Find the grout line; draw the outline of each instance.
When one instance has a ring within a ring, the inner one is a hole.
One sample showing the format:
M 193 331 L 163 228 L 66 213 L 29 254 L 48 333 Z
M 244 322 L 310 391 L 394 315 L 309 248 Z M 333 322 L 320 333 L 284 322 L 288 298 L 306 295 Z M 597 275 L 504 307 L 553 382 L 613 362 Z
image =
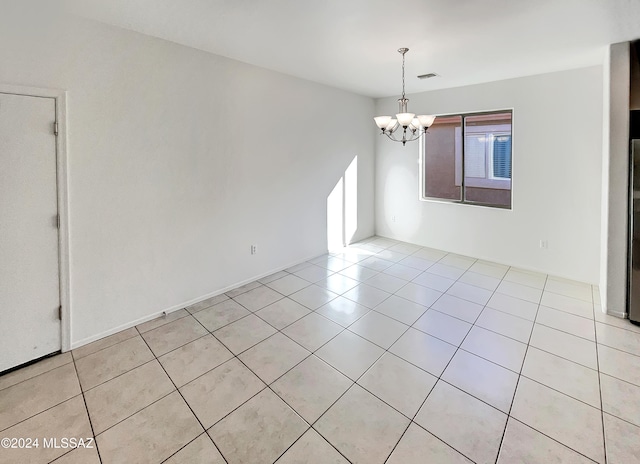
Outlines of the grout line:
M 511 413 L 515 399 L 518 389 L 520 380 L 522 376 L 522 372 L 524 365 L 527 356 L 528 350 L 535 326 L 535 321 L 537 317 L 541 302 L 544 291 L 544 286 L 540 297 L 540 301 L 538 304 L 536 309 L 536 313 L 526 346 L 525 351 L 520 368 L 516 382 L 513 395 L 511 399 L 511 403 L 509 407 L 509 411 L 507 413 L 507 419 L 505 423 L 505 427 L 502 434 L 498 448 L 498 452 L 496 456 L 496 464 L 499 458 L 507 428 L 509 419 L 511 417 Z M 545 277 L 545 287 L 546 283 L 548 277 Z
M 599 395 L 600 403 L 600 412 L 602 424 L 602 439 L 603 443 L 604 463 L 606 464 L 608 460 L 607 457 L 606 436 L 604 414 L 603 407 L 603 403 L 602 386 L 599 359 L 598 341 L 597 324 L 595 320 L 595 306 L 596 305 L 592 304 L 592 308 L 594 312 L 594 335 L 595 339 L 596 361 L 598 384 Z
M 164 398 L 176 392 L 179 394 L 182 399 L 184 403 L 189 409 L 191 412 L 193 416 L 197 421 L 205 433 L 207 433 L 207 429 L 205 428 L 200 420 L 184 397 L 182 393 L 177 386 L 162 364 L 159 360 L 155 355 L 148 344 L 146 340 L 143 339 L 144 341 L 147 345 L 149 349 L 154 355 L 155 360 L 160 366 L 169 380 L 173 385 L 175 390 L 164 396 L 162 397 Z M 212 439 L 211 440 L 218 451 L 225 461 L 227 461 L 226 459 L 218 447 Z M 178 450 L 177 449 L 176 453 L 178 452 L 186 446 L 189 444 L 187 443 L 182 447 Z M 200 436 L 200 434 L 194 438 L 194 440 Z M 172 456 L 168 456 L 165 460 L 170 458 Z M 142 409 L 146 409 L 149 405 L 148 405 Z M 195 320 L 199 323 L 200 323 L 197 319 Z M 134 414 L 136 414 L 141 411 L 139 411 Z M 132 417 L 134 415 L 132 415 L 128 417 Z M 160 400 L 156 400 L 156 402 L 161 400 L 159 399 Z
M 91 430 L 92 436 L 94 440 L 96 450 L 100 463 L 102 463 L 102 459 L 97 441 L 97 438 L 94 429 L 90 413 L 89 414 L 88 406 L 86 402 L 86 398 L 79 379 L 79 375 L 77 369 L 74 359 L 74 368 L 80 389 L 84 405 L 85 405 L 85 409 Z

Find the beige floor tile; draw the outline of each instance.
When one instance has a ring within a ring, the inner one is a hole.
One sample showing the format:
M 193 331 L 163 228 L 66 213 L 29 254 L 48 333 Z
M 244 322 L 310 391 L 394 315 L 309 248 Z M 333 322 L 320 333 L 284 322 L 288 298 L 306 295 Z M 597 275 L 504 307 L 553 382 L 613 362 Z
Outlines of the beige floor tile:
M 498 464 L 528 463 L 563 464 L 590 464 L 594 462 L 582 455 L 520 422 L 511 418 L 509 418 L 498 460 Z
M 175 311 L 138 325 L 136 327 L 140 333 L 144 333 L 157 328 L 174 321 L 180 319 L 189 315 L 189 313 L 184 309 Z
M 338 295 L 326 289 L 316 285 L 311 285 L 289 296 L 289 298 L 301 304 L 311 310 L 315 310 L 339 296 Z
M 34 377 L 0 391 L 0 430 L 3 430 L 67 400 L 79 394 L 80 388 L 74 365 L 70 363 Z
M 232 358 L 233 354 L 216 339 L 211 335 L 207 335 L 187 344 L 160 357 L 159 361 L 175 384 L 180 387 Z
M 396 355 L 426 371 L 439 377 L 456 351 L 456 347 L 450 344 L 412 328 L 410 328 L 396 343 L 389 348 L 390 352 Z
M 477 398 L 508 414 L 510 409 L 519 375 L 511 371 L 465 351 L 458 350 L 442 375 L 442 379 Z
M 375 256 L 371 256 L 359 262 L 360 265 L 380 272 L 390 267 L 395 264 L 395 262 L 382 259 Z
M 262 278 L 257 281 L 261 283 L 266 284 L 272 282 L 286 276 L 290 274 L 289 272 L 285 271 L 279 271 Z
M 456 280 L 460 278 L 464 274 L 465 270 L 444 264 L 437 263 L 427 269 L 427 272 L 451 279 Z
M 231 298 L 234 298 L 244 293 L 262 286 L 261 282 L 255 281 L 243 285 L 232 290 L 226 292 L 226 295 Z
M 600 389 L 597 371 L 538 349 L 529 346 L 523 368 L 522 375 L 579 400 L 587 403 L 596 408 L 600 408 Z
M 97 447 L 94 442 L 91 444 L 92 448 L 78 448 L 65 454 L 56 460 L 51 464 L 101 464 L 101 462 L 97 451 Z
M 231 351 L 236 355 L 242 352 L 277 332 L 274 328 L 253 314 L 252 314 L 248 316 L 230 324 L 214 332 L 214 336 L 226 346 Z
M 437 381 L 436 377 L 420 369 L 390 353 L 386 353 L 357 381 L 360 385 L 396 409 L 409 418 L 414 416 Z
M 472 353 L 513 371 L 519 372 L 523 363 L 527 345 L 512 339 L 476 326 L 474 326 L 471 330 L 462 344 L 461 349 Z
M 413 283 L 427 287 L 441 292 L 445 292 L 457 281 L 444 277 L 426 271 L 413 279 Z
M 310 313 L 310 310 L 298 303 L 288 298 L 284 298 L 254 313 L 259 317 L 264 320 L 277 329 L 281 330 Z
M 549 307 L 567 312 L 576 315 L 593 319 L 593 304 L 585 301 L 545 291 L 543 294 L 540 304 Z
M 250 312 L 239 304 L 232 300 L 229 299 L 197 312 L 194 316 L 206 329 L 212 332 L 240 319 L 250 314 Z
M 112 464 L 139 462 L 160 462 L 173 454 L 204 431 L 178 392 L 174 392 L 151 405 L 101 434 L 96 437 L 102 461 Z
M 361 305 L 371 309 L 380 304 L 392 294 L 381 290 L 377 288 L 366 285 L 366 283 L 362 283 L 345 293 L 343 296 Z
M 295 270 L 294 275 L 303 279 L 309 282 L 314 283 L 319 281 L 335 273 L 334 271 L 309 263 L 308 266 Z
M 79 360 L 79 359 L 111 346 L 115 345 L 130 338 L 138 336 L 138 332 L 135 327 L 133 327 L 128 329 L 121 331 L 88 344 L 82 346 L 73 350 L 72 353 L 75 360 Z
M 556 293 L 565 296 L 583 300 L 590 303 L 593 302 L 591 285 L 584 283 L 560 279 L 550 276 L 545 285 L 545 291 Z
M 273 462 L 308 429 L 308 425 L 288 406 L 270 390 L 266 389 L 211 428 L 208 432 L 229 464 L 241 463 L 246 464 Z
M 502 279 L 510 268 L 507 266 L 480 260 L 479 260 L 469 268 L 469 272 L 470 271 L 478 273 L 500 279 Z
M 426 307 L 397 296 L 393 295 L 374 308 L 376 312 L 383 314 L 407 325 L 411 325 L 423 315 L 427 309 Z
M 299 414 L 310 423 L 314 422 L 354 383 L 345 376 L 315 356 L 310 356 L 282 377 L 272 384 L 272 388 L 280 396 Z
M 531 302 L 539 305 L 542 294 L 542 290 L 518 283 L 503 280 L 496 290 L 496 292 Z
M 287 275 L 273 281 L 266 283 L 266 285 L 279 293 L 283 295 L 289 295 L 298 291 L 310 285 L 310 282 L 292 274 Z
M 482 312 L 476 323 L 477 326 L 484 328 L 524 343 L 528 343 L 533 327 L 533 322 L 516 316 L 486 307 Z
M 147 345 L 141 337 L 138 336 L 104 349 L 76 361 L 76 367 L 82 388 L 87 390 L 143 364 L 153 359 L 153 354 Z
M 158 362 L 154 360 L 85 392 L 85 399 L 92 423 L 94 434 L 99 434 L 121 421 L 132 415 L 175 390 L 174 386 Z
M 56 355 L 41 360 L 36 363 L 30 365 L 14 371 L 0 375 L 0 390 L 1 390 L 59 367 L 74 361 L 70 351 L 65 353 Z
M 500 279 L 489 276 L 471 271 L 467 271 L 459 280 L 460 282 L 476 286 L 493 292 L 497 288 L 501 281 Z
M 152 350 L 154 355 L 158 357 L 207 334 L 207 330 L 196 320 L 193 317 L 189 316 L 164 325 L 148 332 L 143 333 L 142 336 Z
M 266 286 L 261 286 L 240 295 L 234 297 L 235 300 L 247 309 L 254 312 L 267 306 L 283 298 L 283 295 Z
M 254 374 L 236 359 L 232 359 L 211 371 L 180 388 L 180 392 L 206 429 L 210 427 L 240 405 L 264 388 L 265 384 Z
M 412 423 L 400 441 L 387 462 L 387 464 L 471 464 L 472 462 L 452 448 L 437 438 L 414 423 Z
M 464 283 L 458 281 L 447 290 L 447 294 L 475 303 L 480 304 L 484 306 L 492 296 L 493 292 L 489 290 Z
M 315 283 L 317 285 L 324 288 L 338 295 L 342 294 L 358 285 L 359 281 L 352 279 L 341 274 L 337 273 L 330 276 Z
M 226 294 L 221 294 L 216 296 L 208 298 L 204 300 L 186 307 L 185 309 L 192 314 L 194 314 L 202 310 L 219 303 L 223 301 L 230 299 Z
M 598 369 L 597 363 L 596 346 L 594 342 L 560 331 L 539 324 L 535 324 L 529 345 L 583 365 L 592 369 Z
M 449 253 L 439 261 L 439 263 L 455 267 L 460 269 L 467 270 L 476 262 L 476 258 L 472 258 L 467 256 L 459 255 L 453 253 Z
M 361 282 L 364 282 L 370 278 L 378 274 L 380 272 L 363 266 L 360 266 L 359 264 L 355 264 L 339 272 L 339 274 Z M 387 269 L 388 271 L 398 265 L 394 265 Z
M 313 427 L 353 463 L 362 463 L 371 464 L 384 463 L 410 422 L 408 419 L 356 384 L 326 412 Z
M 349 330 L 385 349 L 388 348 L 410 327 L 386 316 L 375 311 L 371 311 L 365 315 L 349 327 Z
M 488 302 L 486 306 L 518 317 L 526 319 L 530 321 L 534 321 L 536 317 L 538 306 L 538 304 L 500 293 L 495 293 Z
M 640 333 L 636 333 L 632 331 L 626 330 L 609 325 L 597 322 L 596 324 L 597 338 L 598 343 L 638 356 L 640 356 Z
M 278 464 L 348 464 L 348 461 L 323 438 L 311 428 L 278 460 Z
M 315 351 L 343 330 L 343 327 L 324 317 L 315 313 L 311 313 L 284 329 L 283 333 L 310 351 Z
M 204 433 L 179 451 L 166 461 L 164 461 L 164 464 L 227 464 L 207 433 Z
M 602 345 L 598 345 L 598 355 L 600 372 L 626 381 L 634 384 L 640 387 L 640 357 L 612 348 Z
M 434 309 L 456 318 L 460 319 L 469 323 L 474 323 L 484 308 L 482 305 L 475 303 L 446 294 L 443 294 L 431 307 Z
M 604 446 L 602 432 L 602 420 L 600 411 L 582 402 L 521 376 L 510 415 L 516 419 L 552 438 L 598 462 L 604 462 Z
M 447 253 L 443 251 L 425 247 L 413 253 L 414 256 L 434 262 L 436 262 L 445 257 Z
M 604 426 L 606 439 L 607 459 L 607 464 L 627 464 L 640 462 L 640 443 L 638 439 L 640 435 L 640 428 L 628 423 L 608 414 L 604 414 Z
M 2 437 L 19 438 L 36 437 L 40 438 L 40 446 L 36 449 L 0 449 L 0 455 L 4 462 L 25 464 L 46 463 L 66 453 L 69 449 L 49 447 L 45 449 L 42 441 L 45 437 L 50 440 L 55 439 L 57 443 L 62 443 L 61 438 L 82 438 L 85 442 L 92 437 L 91 427 L 82 395 L 78 395 L 27 420 L 1 432 Z
M 601 373 L 600 378 L 600 383 L 602 395 L 602 408 L 605 412 L 632 423 L 640 427 L 640 387 L 607 375 Z
M 361 337 L 348 331 L 344 331 L 330 341 L 314 353 L 329 364 L 353 380 L 358 378 L 383 354 L 384 350 Z
M 340 296 L 317 309 L 317 313 L 321 314 L 344 327 L 347 327 L 371 310 L 369 308 L 359 304 L 354 301 L 341 296 Z
M 477 463 L 495 463 L 503 431 L 506 425 L 507 415 L 452 386 L 439 380 L 414 420 L 425 429 Z
M 387 292 L 390 293 L 394 293 L 400 289 L 407 284 L 406 280 L 385 273 L 381 273 L 372 277 L 366 281 L 366 284 Z
M 394 262 L 398 262 L 408 257 L 408 253 L 401 253 L 401 252 L 389 249 L 381 251 L 374 256 L 385 260 Z
M 265 383 L 270 384 L 305 358 L 311 354 L 310 352 L 281 333 L 277 333 L 263 341 L 239 355 L 239 359 L 264 381 Z
M 627 319 L 620 318 L 603 313 L 600 306 L 595 306 L 594 313 L 595 320 L 599 322 L 614 326 L 620 328 L 638 333 L 640 333 L 640 325 L 635 325 Z
M 589 319 L 571 314 L 563 311 L 550 308 L 544 306 L 540 306 L 536 320 L 537 323 L 592 341 L 595 341 L 595 329 L 593 319 Z
M 442 294 L 441 292 L 410 282 L 403 287 L 399 291 L 395 293 L 396 295 L 427 307 L 431 306 Z M 378 306 L 376 305 L 372 306 L 373 307 Z
M 456 346 L 460 345 L 472 326 L 471 324 L 433 309 L 430 309 L 417 320 L 413 326 L 414 328 L 445 341 Z
M 386 274 L 394 276 L 407 281 L 411 281 L 420 275 L 423 271 L 404 265 L 400 264 L 396 264 L 382 271 Z M 368 277 L 372 277 L 371 275 Z
M 519 269 L 515 268 L 510 268 L 504 277 L 505 281 L 513 282 L 531 287 L 542 290 L 544 287 L 547 279 L 547 275 L 543 274 Z

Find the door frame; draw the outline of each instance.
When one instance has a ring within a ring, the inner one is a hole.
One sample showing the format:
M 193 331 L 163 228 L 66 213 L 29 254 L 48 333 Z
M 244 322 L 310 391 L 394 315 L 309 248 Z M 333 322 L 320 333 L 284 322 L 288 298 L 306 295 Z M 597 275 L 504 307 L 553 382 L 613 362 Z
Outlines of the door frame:
M 69 211 L 68 198 L 68 169 L 67 146 L 67 124 L 66 91 L 62 90 L 23 86 L 0 83 L 0 93 L 24 96 L 53 98 L 55 102 L 55 121 L 58 125 L 58 133 L 56 137 L 56 172 L 58 213 L 60 218 L 60 224 L 58 232 L 59 291 L 61 310 L 61 351 L 65 352 L 71 350 L 71 310 L 70 287 Z

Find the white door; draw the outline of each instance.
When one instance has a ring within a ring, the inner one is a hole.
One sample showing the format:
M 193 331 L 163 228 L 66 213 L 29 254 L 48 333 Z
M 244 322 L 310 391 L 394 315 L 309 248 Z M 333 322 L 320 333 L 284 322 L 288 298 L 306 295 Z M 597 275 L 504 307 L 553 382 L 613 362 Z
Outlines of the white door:
M 57 351 L 61 350 L 61 335 L 58 309 L 60 305 L 57 212 L 56 141 L 53 129 L 55 118 L 55 99 L 0 93 L 0 372 Z

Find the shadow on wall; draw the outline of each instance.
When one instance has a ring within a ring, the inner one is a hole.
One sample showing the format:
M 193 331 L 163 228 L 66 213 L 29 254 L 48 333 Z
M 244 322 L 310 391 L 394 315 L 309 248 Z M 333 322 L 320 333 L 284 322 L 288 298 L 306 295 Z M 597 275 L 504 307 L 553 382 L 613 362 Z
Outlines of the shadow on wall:
M 352 240 L 357 230 L 358 222 L 358 211 L 357 202 L 358 182 L 357 175 L 358 167 L 357 156 L 355 156 L 327 198 L 327 249 L 330 251 L 342 248 Z

